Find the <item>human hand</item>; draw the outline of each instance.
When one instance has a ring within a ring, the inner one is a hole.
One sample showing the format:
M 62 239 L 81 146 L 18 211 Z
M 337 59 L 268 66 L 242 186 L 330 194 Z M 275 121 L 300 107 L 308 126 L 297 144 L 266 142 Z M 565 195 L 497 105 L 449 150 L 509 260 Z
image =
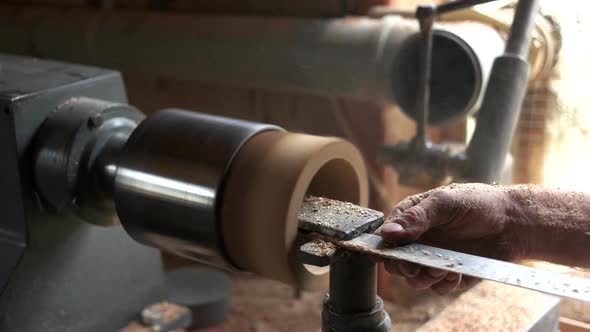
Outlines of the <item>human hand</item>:
M 408 197 L 397 205 L 390 214 L 379 232 L 385 241 L 398 245 L 415 242 L 490 258 L 509 261 L 521 258 L 524 252 L 512 229 L 508 211 L 510 203 L 509 197 L 501 186 L 480 184 L 451 184 L 425 193 Z M 451 292 L 463 284 L 472 282 L 460 275 L 403 261 L 391 260 L 384 262 L 387 271 L 405 276 L 411 286 L 420 290 L 430 288 L 440 294 Z

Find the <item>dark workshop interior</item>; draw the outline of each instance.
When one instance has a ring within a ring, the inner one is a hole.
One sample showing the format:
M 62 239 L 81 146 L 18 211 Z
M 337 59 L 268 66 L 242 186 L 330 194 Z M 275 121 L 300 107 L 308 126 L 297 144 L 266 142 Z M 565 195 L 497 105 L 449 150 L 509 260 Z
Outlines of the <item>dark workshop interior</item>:
M 482 197 L 475 182 L 509 195 L 525 187 L 533 196 L 540 187 L 583 196 L 590 188 L 590 93 L 590 2 L 579 0 L 3 0 L 0 7 L 0 332 L 387 332 L 503 331 L 508 332 L 590 332 L 590 270 L 579 264 L 528 256 L 513 260 L 483 253 L 488 237 L 477 238 L 473 251 L 416 236 L 402 243 L 389 243 L 384 226 L 402 217 L 401 201 L 424 207 L 438 190 L 466 189 L 468 200 Z M 389 262 L 410 262 L 458 278 L 458 290 L 441 294 L 414 286 L 406 272 L 393 271 Z M 558 200 L 538 201 L 529 197 L 523 207 L 538 214 L 544 206 L 560 208 Z M 558 247 L 588 252 L 590 224 L 582 224 L 585 248 L 571 241 Z M 426 219 L 446 215 L 440 210 L 422 210 Z M 533 229 L 526 239 L 539 242 Z M 546 222 L 554 231 L 558 222 Z

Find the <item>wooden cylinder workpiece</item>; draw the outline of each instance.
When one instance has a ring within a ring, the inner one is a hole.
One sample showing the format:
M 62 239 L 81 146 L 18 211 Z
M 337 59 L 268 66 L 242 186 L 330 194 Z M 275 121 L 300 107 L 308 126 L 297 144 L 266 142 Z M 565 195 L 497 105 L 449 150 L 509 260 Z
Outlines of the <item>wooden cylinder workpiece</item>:
M 318 289 L 327 285 L 327 274 L 317 272 L 299 262 L 297 252 L 302 240 L 297 237 L 297 218 L 301 204 L 306 193 L 347 201 L 366 206 L 368 199 L 368 184 L 365 166 L 360 152 L 351 144 L 341 139 L 275 131 L 266 131 L 258 134 L 249 140 L 240 150 L 233 162 L 226 179 L 221 210 L 222 235 L 226 253 L 235 265 L 244 270 L 254 272 L 262 276 L 292 284 L 304 289 Z

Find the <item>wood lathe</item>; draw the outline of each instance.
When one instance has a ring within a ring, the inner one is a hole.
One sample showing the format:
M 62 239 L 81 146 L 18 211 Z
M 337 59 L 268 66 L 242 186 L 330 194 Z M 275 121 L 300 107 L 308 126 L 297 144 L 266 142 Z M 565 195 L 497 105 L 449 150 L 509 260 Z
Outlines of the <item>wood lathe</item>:
M 1 329 L 8 331 L 37 331 L 41 325 L 46 331 L 115 331 L 123 327 L 145 306 L 165 298 L 162 291 L 163 279 L 159 251 L 146 249 L 129 239 L 190 259 L 234 271 L 247 271 L 305 289 L 331 288 L 324 305 L 323 331 L 390 331 L 391 322 L 376 294 L 376 268 L 365 252 L 400 259 L 414 259 L 375 245 L 369 233 L 381 224 L 383 215 L 359 208 L 368 202 L 368 182 L 363 157 L 352 144 L 342 139 L 287 132 L 280 127 L 169 108 L 147 116 L 128 104 L 120 73 L 93 67 L 1 54 L 3 80 L 0 85 L 0 150 L 7 159 L 1 164 L 0 206 L 6 217 L 0 225 L 0 297 Z M 491 137 L 499 133 L 511 133 L 528 70 L 523 56 L 506 50 L 489 81 L 502 88 L 487 90 L 496 93 L 516 89 L 514 98 L 487 97 L 481 123 L 493 123 Z M 423 130 L 428 120 L 428 72 L 426 64 L 422 70 L 422 94 L 417 96 L 423 108 L 414 113 L 422 128 L 414 144 L 392 149 L 391 161 L 407 171 L 418 164 L 440 176 L 447 169 L 464 166 L 465 159 L 430 149 Z M 300 215 L 307 194 L 347 202 L 341 211 L 358 212 L 362 218 L 345 230 L 334 213 L 320 224 Z M 502 142 L 494 152 L 494 162 L 482 169 L 491 178 L 511 138 L 502 134 Z M 485 121 L 492 110 L 505 106 L 512 112 L 506 122 Z M 147 321 L 158 321 L 156 312 L 166 306 L 149 307 L 144 316 Z M 516 44 L 527 43 L 530 32 L 525 23 L 518 36 Z M 516 12 L 528 20 L 535 10 L 524 8 Z M 484 166 L 488 160 L 473 152 L 473 160 Z M 187 310 L 180 310 L 180 323 L 185 324 Z M 438 261 L 417 260 L 441 268 Z M 336 243 L 337 249 L 317 238 Z M 535 8 L 535 0 L 522 2 Z M 465 1 L 466 6 L 485 1 Z M 433 11 L 421 18 L 433 19 Z M 505 80 L 507 71 L 516 78 Z M 170 328 L 186 327 L 172 324 Z
M 297 253 L 302 240 L 298 234 L 298 215 L 304 196 L 309 193 L 366 205 L 368 198 L 368 181 L 361 153 L 350 143 L 338 138 L 291 133 L 275 126 L 174 109 L 163 110 L 148 116 L 128 104 L 119 72 L 96 68 L 1 54 L 2 71 L 6 79 L 0 94 L 4 110 L 0 119 L 2 150 L 10 157 L 2 163 L 2 207 L 6 217 L 1 226 L 0 310 L 4 315 L 2 329 L 6 331 L 32 331 L 43 325 L 49 331 L 115 331 L 123 327 L 146 305 L 166 298 L 161 288 L 165 284 L 158 253 L 136 244 L 127 237 L 170 253 L 230 270 L 254 272 L 261 276 L 291 284 L 302 289 L 324 289 L 329 275 L 304 266 Z M 48 307 L 68 314 L 64 319 L 55 319 L 55 311 Z M 30 297 L 44 300 L 32 306 Z M 126 294 L 125 301 L 119 300 L 120 294 Z

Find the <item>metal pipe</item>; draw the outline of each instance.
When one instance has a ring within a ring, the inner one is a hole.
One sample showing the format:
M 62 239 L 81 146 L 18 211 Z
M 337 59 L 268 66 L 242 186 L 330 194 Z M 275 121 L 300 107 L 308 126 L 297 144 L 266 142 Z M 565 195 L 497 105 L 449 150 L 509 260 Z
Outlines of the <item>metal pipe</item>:
M 332 306 L 333 310 L 341 314 L 347 314 L 364 312 L 372 310 L 375 305 L 377 297 L 376 270 L 376 264 L 369 259 L 366 255 L 348 251 L 339 251 L 335 256 L 330 266 L 330 297 L 329 302 Z
M 507 38 L 505 53 L 513 54 L 526 59 L 528 55 L 529 50 L 531 33 L 535 26 L 535 21 L 539 8 L 539 1 L 535 0 L 519 0 L 515 12 L 508 39 Z
M 477 117 L 477 122 L 475 130 L 466 152 L 468 162 L 465 177 L 470 181 L 485 182 L 489 183 L 497 180 L 503 167 L 512 139 L 526 91 L 529 71 L 529 65 L 526 60 L 526 56 L 532 28 L 532 22 L 537 12 L 539 0 L 520 0 L 515 13 L 511 33 L 508 39 L 510 43 L 506 45 L 506 53 L 495 60 L 482 105 Z
M 391 321 L 384 309 L 382 300 L 377 295 L 377 266 L 366 254 L 344 250 L 338 250 L 335 254 L 330 265 L 330 287 L 329 294 L 325 300 L 322 315 L 322 332 L 353 332 L 357 331 L 374 332 L 385 332 L 390 331 Z
M 430 96 L 428 124 L 438 124 L 464 115 L 472 109 L 478 109 L 481 104 L 483 94 L 494 59 L 501 54 L 504 47 L 504 41 L 495 30 L 489 30 L 478 23 L 463 23 L 459 26 L 452 24 L 444 23 L 435 25 L 432 43 L 432 58 L 430 84 Z M 416 105 L 419 83 L 416 73 L 420 67 L 420 51 L 423 46 L 419 33 L 406 40 L 406 45 L 394 62 L 393 70 L 398 74 L 394 76 L 394 98 L 402 110 L 412 118 L 417 120 Z M 477 63 L 471 63 L 472 59 L 477 59 Z M 482 93 L 472 93 L 479 90 Z M 465 97 L 471 95 L 471 99 Z
M 363 19 L 319 19 L 180 15 L 144 13 L 106 13 L 78 9 L 55 9 L 12 8 L 0 10 L 0 51 L 21 53 L 118 69 L 128 73 L 153 74 L 195 81 L 202 81 L 267 89 L 350 97 L 375 100 L 391 99 L 391 59 L 395 57 L 404 39 L 417 32 L 414 22 L 395 20 L 388 22 Z
M 411 40 L 419 35 L 417 23 L 396 17 L 378 20 L 363 18 L 328 19 L 217 16 L 93 11 L 80 9 L 58 9 L 2 6 L 0 13 L 0 51 L 24 54 L 115 68 L 128 73 L 150 74 L 211 83 L 365 100 L 387 103 L 398 102 L 407 113 L 413 113 L 415 99 L 403 97 L 417 85 L 413 56 L 419 45 Z M 433 81 L 437 82 L 432 91 L 434 109 L 444 114 L 462 114 L 474 108 L 479 99 L 487 74 L 486 61 L 502 52 L 489 45 L 472 45 L 463 39 L 462 34 L 472 34 L 474 27 L 450 27 L 435 32 L 433 53 L 437 59 L 433 69 Z M 499 41 L 499 34 L 489 26 L 477 25 L 477 32 Z
M 222 267 L 231 268 L 225 255 L 222 237 L 219 230 L 221 198 L 226 177 L 233 159 L 245 142 L 258 133 L 265 131 L 283 130 L 274 126 L 178 110 L 169 109 L 155 113 L 142 122 L 131 134 L 119 158 L 114 183 L 114 200 L 118 216 L 124 228 L 136 241 L 157 247 L 175 254 Z
M 234 14 L 282 16 L 327 17 L 333 17 L 351 14 L 355 8 L 354 0 L 322 0 L 308 1 L 303 4 L 297 1 L 287 0 L 225 0 L 221 1 L 217 0 L 177 0 L 173 1 L 163 0 L 151 1 L 153 8 L 172 11 L 192 11 L 202 13 Z M 134 4 L 127 1 L 118 1 L 122 4 L 117 5 L 115 0 L 115 7 L 133 6 Z M 135 4 L 135 8 L 140 7 Z

